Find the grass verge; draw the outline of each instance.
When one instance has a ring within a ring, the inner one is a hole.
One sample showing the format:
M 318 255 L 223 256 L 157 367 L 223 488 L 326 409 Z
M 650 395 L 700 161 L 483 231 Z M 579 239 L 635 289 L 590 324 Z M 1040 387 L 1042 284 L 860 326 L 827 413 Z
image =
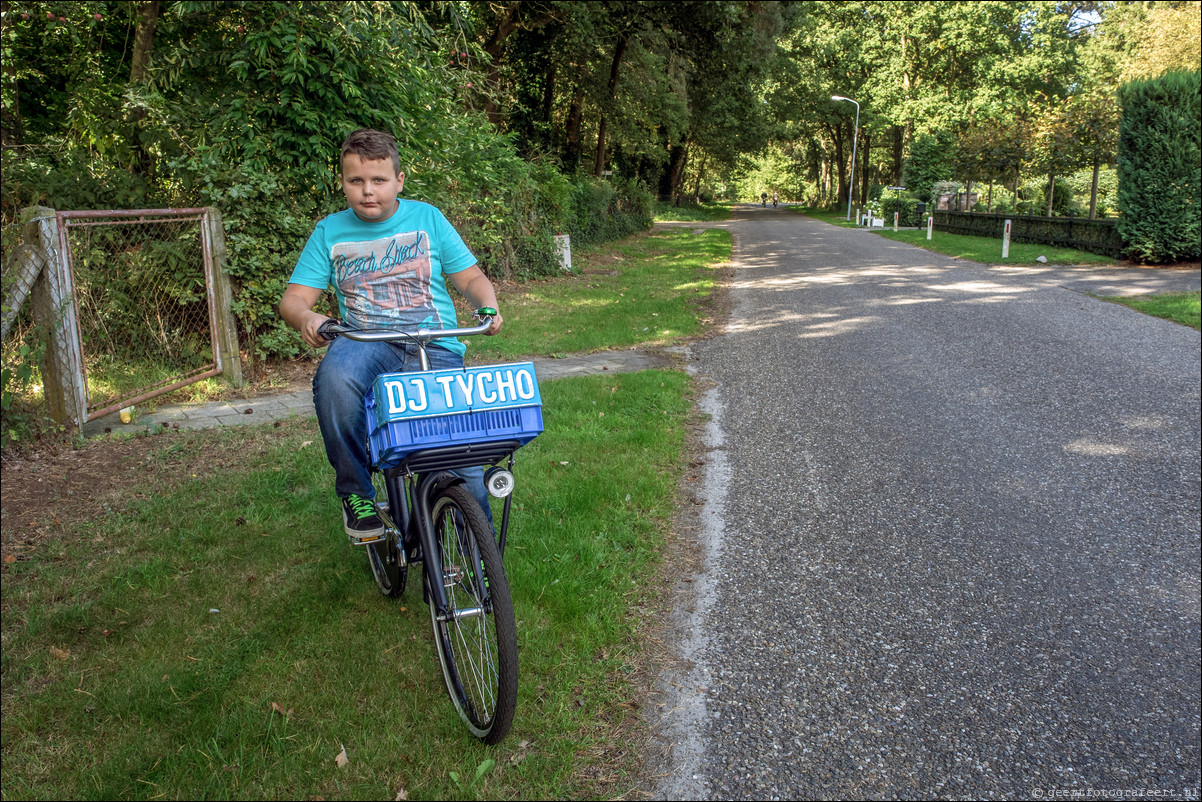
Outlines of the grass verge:
M 174 487 L 62 532 L 25 560 L 8 565 L 3 584 L 3 798 L 393 798 L 404 789 L 409 799 L 580 797 L 593 791 L 575 779 L 583 761 L 632 714 L 625 678 L 639 659 L 642 613 L 659 586 L 652 582 L 673 503 L 689 400 L 685 375 L 651 370 L 638 374 L 563 379 L 543 385 L 546 432 L 519 454 L 517 500 L 506 560 L 517 611 L 522 677 L 517 722 L 500 746 L 486 748 L 465 732 L 444 693 L 417 576 L 400 601 L 379 596 L 362 553 L 345 544 L 316 424 L 307 420 L 256 428 L 162 437 L 149 465 L 185 461 L 216 442 L 241 453 L 241 462 L 217 473 L 186 473 Z M 468 794 L 450 774 L 471 778 L 488 759 L 496 764 Z M 342 768 L 334 761 L 344 747 L 350 762 Z
M 654 221 L 659 222 L 702 222 L 726 220 L 730 218 L 731 208 L 729 204 L 715 203 L 703 203 L 693 206 L 677 206 L 664 202 L 656 202 L 654 208 Z
M 824 208 L 797 206 L 786 206 L 787 210 L 794 213 L 812 217 L 826 223 L 851 228 L 856 228 L 855 223 L 846 219 L 846 210 L 822 209 Z
M 1043 256 L 1048 264 L 1095 265 L 1114 265 L 1119 263 L 1110 257 L 1085 251 L 1048 245 L 1012 242 L 1006 260 L 1001 257 L 1002 243 L 1001 239 L 956 234 L 934 230 L 931 240 L 927 241 L 925 229 L 908 229 L 895 232 L 890 228 L 874 229 L 871 233 L 950 256 L 987 264 L 1010 265 L 1039 265 L 1038 257 Z M 799 207 L 792 210 L 831 224 L 849 228 L 859 227 L 845 219 L 846 212 Z
M 700 333 L 710 313 L 707 305 L 719 278 L 714 267 L 730 260 L 732 236 L 726 230 L 710 229 L 694 234 L 690 229 L 674 228 L 648 232 L 617 242 L 578 250 L 572 255 L 578 274 L 500 288 L 499 301 L 506 325 L 502 336 L 468 340 L 468 361 L 477 364 L 510 360 L 526 356 L 553 357 L 574 353 L 639 346 L 662 346 L 680 343 Z
M 1130 297 L 1103 297 L 1104 300 L 1124 305 L 1149 315 L 1169 320 L 1202 331 L 1202 293 L 1194 291 L 1156 294 Z
M 1002 241 L 998 239 L 933 231 L 931 240 L 926 240 L 926 230 L 876 231 L 872 233 L 889 239 L 903 242 L 936 252 L 985 264 L 1008 265 L 1031 265 L 1040 264 L 1038 258 L 1043 256 L 1048 264 L 1089 265 L 1117 265 L 1118 261 L 1106 256 L 1070 248 L 1065 248 L 1049 245 L 1011 242 L 1007 259 L 1001 258 Z
M 675 502 L 685 429 L 692 413 L 688 378 L 672 370 L 551 380 L 542 384 L 546 432 L 519 453 L 514 516 L 506 559 L 518 620 L 521 684 L 515 728 L 501 745 L 486 748 L 466 732 L 445 696 L 416 572 L 400 601 L 378 595 L 363 554 L 346 545 L 315 420 L 294 419 L 267 426 L 155 435 L 121 473 L 131 492 L 84 509 L 77 498 L 56 498 L 33 523 L 5 518 L 5 539 L 22 542 L 19 556 L 6 552 L 2 590 L 2 766 L 0 796 L 6 799 L 123 798 L 529 799 L 611 796 L 628 792 L 635 758 L 630 743 L 639 726 L 632 679 L 646 664 L 644 633 L 663 588 L 660 562 Z M 728 233 L 657 232 L 583 254 L 581 275 L 509 289 L 506 340 L 536 328 L 549 349 L 591 350 L 611 344 L 673 343 L 700 331 L 716 267 L 730 258 Z M 494 358 L 516 358 L 530 353 L 521 344 L 494 351 Z

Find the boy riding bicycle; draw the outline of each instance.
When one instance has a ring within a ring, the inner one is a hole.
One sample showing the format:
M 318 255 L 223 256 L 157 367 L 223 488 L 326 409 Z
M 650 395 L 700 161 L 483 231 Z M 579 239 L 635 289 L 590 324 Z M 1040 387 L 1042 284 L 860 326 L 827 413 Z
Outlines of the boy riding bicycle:
M 364 399 L 377 375 L 420 369 L 417 345 L 355 341 L 341 337 L 329 343 L 317 330 L 329 317 L 312 310 L 328 287 L 333 286 L 343 321 L 354 328 L 437 329 L 457 327 L 455 309 L 444 282 L 447 277 L 475 308 L 497 306 L 495 289 L 443 212 L 428 204 L 398 198 L 404 181 L 394 137 L 387 133 L 362 128 L 349 135 L 341 146 L 339 179 L 349 207 L 318 222 L 301 255 L 278 308 L 282 317 L 311 347 L 330 347 L 313 378 L 314 401 L 327 456 L 336 473 L 335 491 L 342 500 L 344 530 L 352 541 L 368 542 L 384 536 L 384 524 L 376 513 L 366 445 L 368 430 Z M 454 338 L 435 339 L 426 347 L 432 369 L 463 368 L 464 345 Z M 456 470 L 492 522 L 481 467 Z M 502 326 L 502 316 L 495 312 L 487 335 L 497 334 Z

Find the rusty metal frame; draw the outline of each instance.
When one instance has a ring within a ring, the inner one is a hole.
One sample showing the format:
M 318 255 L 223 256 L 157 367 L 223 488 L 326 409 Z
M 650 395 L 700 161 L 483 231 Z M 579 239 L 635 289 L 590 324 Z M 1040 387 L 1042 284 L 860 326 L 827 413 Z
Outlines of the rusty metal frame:
M 85 393 L 88 393 L 88 420 L 94 420 L 115 412 L 124 407 L 144 402 L 201 380 L 219 375 L 223 372 L 222 352 L 218 335 L 218 317 L 214 284 L 212 249 L 209 228 L 209 209 L 202 207 L 171 209 L 56 211 L 60 251 L 64 256 L 72 285 L 73 300 L 78 309 L 78 299 L 75 289 L 74 260 L 68 237 L 68 228 L 77 227 L 124 225 L 161 222 L 153 218 L 167 218 L 172 221 L 198 221 L 209 318 L 210 339 L 215 361 L 195 371 L 183 374 L 178 380 L 164 386 L 152 385 L 142 388 L 145 392 L 123 398 L 105 407 L 93 411 L 86 379 L 86 359 L 81 359 Z M 84 353 L 82 340 L 79 344 L 81 357 Z

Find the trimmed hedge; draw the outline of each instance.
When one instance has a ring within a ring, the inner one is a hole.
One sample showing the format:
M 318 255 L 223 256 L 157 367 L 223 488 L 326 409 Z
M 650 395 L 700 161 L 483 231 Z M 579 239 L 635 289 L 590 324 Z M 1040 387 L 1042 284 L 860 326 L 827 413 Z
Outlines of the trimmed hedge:
M 1119 88 L 1119 100 L 1123 108 L 1117 153 L 1119 230 L 1132 258 L 1149 262 L 1169 262 L 1198 258 L 1202 250 L 1202 99 L 1202 73 L 1178 71 L 1147 80 L 1128 83 Z
M 1015 242 L 1044 244 L 1074 248 L 1121 259 L 1125 249 L 1115 219 L 1090 220 L 1086 218 L 990 214 L 944 211 L 934 211 L 935 225 L 939 230 L 968 235 L 1002 238 L 1006 219 L 1012 220 L 1011 239 Z
M 881 216 L 889 226 L 892 222 L 894 214 L 898 213 L 899 225 L 903 227 L 917 227 L 923 224 L 922 216 L 918 212 L 919 199 L 908 194 L 904 195 L 897 195 L 893 193 L 886 193 L 879 199 Z

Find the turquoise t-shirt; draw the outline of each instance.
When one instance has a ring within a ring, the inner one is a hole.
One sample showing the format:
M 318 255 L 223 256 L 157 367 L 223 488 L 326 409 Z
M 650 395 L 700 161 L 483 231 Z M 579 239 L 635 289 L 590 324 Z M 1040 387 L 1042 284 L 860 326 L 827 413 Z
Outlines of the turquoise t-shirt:
M 333 285 L 342 319 L 355 328 L 394 328 L 402 330 L 452 328 L 458 326 L 453 303 L 447 291 L 445 277 L 476 265 L 477 260 L 442 212 L 430 204 L 398 199 L 398 208 L 386 221 L 364 222 L 350 208 L 329 216 L 318 223 L 301 254 L 289 282 L 323 290 Z M 434 341 L 462 355 L 466 347 L 454 338 Z

